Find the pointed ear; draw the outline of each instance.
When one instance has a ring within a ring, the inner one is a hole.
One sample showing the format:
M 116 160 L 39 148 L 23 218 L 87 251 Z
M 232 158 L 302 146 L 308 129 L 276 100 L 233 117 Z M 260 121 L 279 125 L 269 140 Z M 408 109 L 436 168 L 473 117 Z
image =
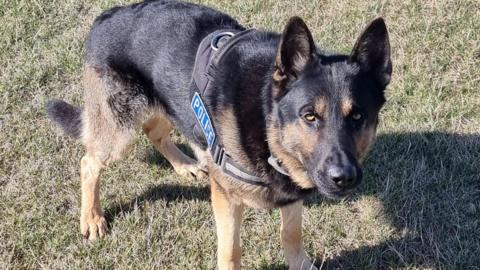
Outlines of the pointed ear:
M 275 69 L 273 77 L 274 81 L 278 83 L 284 83 L 287 81 L 296 79 L 298 75 L 305 67 L 311 58 L 315 50 L 315 45 L 311 33 L 303 20 L 298 17 L 291 17 L 284 30 L 278 46 L 275 61 Z
M 366 28 L 357 40 L 350 57 L 350 61 L 358 63 L 362 71 L 371 73 L 377 81 L 384 88 L 390 81 L 392 70 L 392 65 L 390 55 L 390 46 L 388 32 L 384 21 L 381 17 L 372 21 Z

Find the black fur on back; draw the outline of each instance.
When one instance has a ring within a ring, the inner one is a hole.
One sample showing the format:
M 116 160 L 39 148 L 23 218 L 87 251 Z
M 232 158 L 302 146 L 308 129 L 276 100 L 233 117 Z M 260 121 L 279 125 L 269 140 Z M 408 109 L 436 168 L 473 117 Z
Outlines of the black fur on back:
M 50 119 L 58 126 L 64 131 L 64 133 L 77 139 L 80 138 L 82 130 L 82 122 L 81 117 L 82 109 L 69 104 L 63 101 L 59 100 L 52 100 L 47 103 L 46 107 L 48 118 Z

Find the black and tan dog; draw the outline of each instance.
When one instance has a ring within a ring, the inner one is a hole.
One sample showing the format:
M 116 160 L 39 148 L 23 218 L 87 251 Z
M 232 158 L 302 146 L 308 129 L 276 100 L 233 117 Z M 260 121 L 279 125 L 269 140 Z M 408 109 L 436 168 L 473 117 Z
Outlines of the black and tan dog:
M 383 19 L 375 19 L 359 37 L 350 55 L 329 54 L 317 48 L 305 23 L 298 17 L 291 18 L 282 34 L 245 29 L 231 17 L 207 7 L 175 1 L 152 1 L 109 10 L 100 15 L 95 21 L 87 41 L 84 71 L 85 102 L 83 110 L 61 101 L 48 103 L 48 115 L 68 134 L 80 139 L 87 149 L 81 161 L 81 233 L 92 240 L 105 234 L 106 224 L 99 202 L 99 177 L 101 170 L 127 153 L 139 125 L 143 123 L 143 131 L 179 174 L 189 176 L 209 175 L 218 240 L 218 265 L 220 269 L 239 269 L 241 255 L 239 234 L 243 206 L 281 209 L 281 237 L 289 269 L 314 269 L 304 250 L 301 237 L 302 199 L 316 191 L 330 197 L 341 197 L 358 184 L 362 177 L 360 162 L 374 140 L 379 112 L 384 102 L 384 90 L 390 80 L 392 69 L 388 34 Z M 214 49 L 208 48 L 216 60 L 214 68 L 208 69 L 209 83 L 199 93 L 213 125 L 216 142 L 231 162 L 230 173 L 226 173 L 229 167 L 217 159 L 198 131 L 198 122 L 192 106 L 192 98 L 198 89 L 194 70 L 199 66 L 200 44 L 210 36 Z M 174 127 L 189 140 L 199 162 L 184 155 L 171 141 L 170 133 Z M 210 33 L 230 33 L 223 43 Z M 217 50 L 228 45 L 219 56 Z M 280 162 L 268 162 L 271 157 Z

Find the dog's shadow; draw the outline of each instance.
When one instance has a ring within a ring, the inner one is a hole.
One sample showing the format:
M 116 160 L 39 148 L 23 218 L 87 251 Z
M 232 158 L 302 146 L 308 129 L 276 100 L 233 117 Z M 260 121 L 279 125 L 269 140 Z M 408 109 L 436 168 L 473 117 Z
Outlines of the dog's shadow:
M 395 231 L 392 238 L 373 246 L 365 246 L 343 252 L 325 260 L 319 255 L 315 262 L 322 262 L 322 269 L 380 269 L 405 267 L 450 268 L 463 269 L 480 264 L 480 207 L 480 135 L 463 135 L 438 132 L 421 132 L 419 133 L 398 133 L 380 134 L 374 147 L 364 164 L 364 183 L 351 199 L 355 200 L 363 196 L 373 196 L 381 202 L 383 215 Z M 111 220 L 122 212 L 131 211 L 134 206 L 142 206 L 145 201 L 153 201 L 161 199 L 168 201 L 185 200 L 209 200 L 209 187 L 194 187 L 175 185 L 159 185 L 152 188 L 128 203 L 116 206 L 106 211 L 107 218 Z M 319 195 L 306 201 L 307 207 L 313 207 L 320 203 L 325 203 Z M 159 156 L 147 158 L 147 162 L 168 166 Z M 285 265 L 269 265 L 262 269 L 285 269 Z

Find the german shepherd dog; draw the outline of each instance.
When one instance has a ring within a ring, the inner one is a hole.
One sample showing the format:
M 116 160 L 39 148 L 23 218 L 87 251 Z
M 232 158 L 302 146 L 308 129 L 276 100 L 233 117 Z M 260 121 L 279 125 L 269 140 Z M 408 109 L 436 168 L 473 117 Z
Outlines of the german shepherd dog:
M 214 161 L 205 144 L 199 142 L 194 132 L 197 120 L 191 106 L 193 92 L 192 81 L 197 49 L 204 38 L 211 33 L 223 29 L 242 31 L 247 30 L 230 16 L 207 7 L 189 3 L 162 0 L 145 2 L 111 9 L 103 13 L 96 19 L 86 42 L 84 73 L 84 108 L 80 109 L 62 101 L 50 101 L 47 105 L 48 116 L 66 133 L 81 140 L 87 151 L 81 160 L 81 206 L 80 229 L 83 237 L 94 240 L 105 235 L 107 227 L 99 202 L 100 174 L 103 169 L 126 155 L 141 124 L 147 137 L 180 175 L 199 178 L 209 175 L 211 187 L 211 197 L 218 239 L 218 269 L 240 269 L 240 225 L 244 206 L 281 209 L 281 238 L 289 269 L 316 269 L 309 259 L 303 247 L 301 233 L 303 199 L 317 191 L 328 197 L 337 198 L 345 195 L 362 181 L 361 162 L 374 140 L 379 112 L 385 101 L 384 91 L 390 80 L 392 69 L 389 40 L 386 26 L 382 18 L 374 19 L 359 37 L 350 55 L 330 54 L 317 47 L 307 26 L 301 18 L 291 17 L 281 34 L 256 30 L 248 31 L 223 56 L 212 77 L 209 93 L 201 96 L 225 152 L 237 164 L 261 179 L 262 184 L 250 184 L 225 173 Z M 197 160 L 192 159 L 180 151 L 170 138 L 170 133 L 174 128 L 181 132 L 191 145 Z M 284 173 L 267 161 L 273 155 Z

